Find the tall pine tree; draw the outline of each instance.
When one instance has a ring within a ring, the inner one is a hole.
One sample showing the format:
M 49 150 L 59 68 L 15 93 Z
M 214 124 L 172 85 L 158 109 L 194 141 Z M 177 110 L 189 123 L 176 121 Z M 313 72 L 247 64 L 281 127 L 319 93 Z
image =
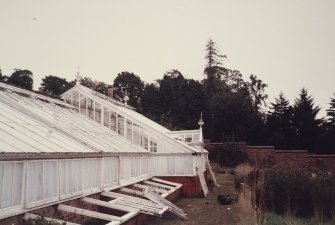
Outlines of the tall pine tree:
M 319 106 L 314 106 L 314 102 L 313 98 L 309 95 L 307 90 L 303 88 L 299 94 L 299 98 L 296 99 L 293 111 L 293 127 L 295 131 L 296 140 L 295 141 L 295 148 L 306 149 L 314 152 L 318 152 L 318 141 L 321 132 L 320 128 L 321 120 L 316 118 L 317 115 L 320 110 Z
M 294 135 L 292 127 L 292 120 L 293 110 L 292 106 L 290 106 L 289 102 L 285 97 L 281 91 L 278 98 L 275 98 L 275 102 L 271 103 L 270 110 L 267 117 L 266 124 L 270 132 L 269 137 L 269 143 L 274 145 L 278 149 L 290 149 L 292 144 L 292 138 Z
M 330 106 L 328 110 L 325 111 L 327 111 L 328 123 L 332 124 L 335 128 L 335 92 L 334 94 L 334 98 L 331 98 L 331 100 L 329 104 Z

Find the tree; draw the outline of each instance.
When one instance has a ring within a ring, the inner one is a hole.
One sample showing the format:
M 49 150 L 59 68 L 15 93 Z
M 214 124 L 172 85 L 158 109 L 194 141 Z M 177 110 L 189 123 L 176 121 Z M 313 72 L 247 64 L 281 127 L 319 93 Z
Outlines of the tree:
M 114 81 L 113 85 L 114 91 L 114 98 L 117 100 L 125 102 L 125 97 L 126 95 L 129 99 L 127 103 L 131 106 L 139 110 L 140 110 L 140 100 L 142 96 L 144 87 L 144 82 L 140 79 L 141 78 L 133 73 L 131 73 L 126 71 L 118 74 Z
M 326 110 L 327 114 L 327 118 L 322 125 L 322 130 L 323 130 L 321 139 L 320 144 L 322 144 L 321 153 L 334 154 L 335 154 L 335 141 L 334 143 L 335 137 L 335 97 L 331 98 L 329 109 Z
M 207 119 L 208 113 L 208 100 L 203 86 L 200 82 L 190 79 L 191 80 L 186 80 L 180 84 L 180 87 L 177 93 L 177 101 L 175 102 L 175 106 L 172 111 L 172 118 L 173 122 L 178 129 L 198 129 L 199 127 L 198 123 L 200 116 L 201 112 L 203 112 L 205 121 Z
M 0 82 L 6 82 L 7 78 L 4 74 L 3 76 L 1 69 L 0 70 Z
M 334 98 L 331 98 L 331 100 L 329 104 L 330 105 L 329 109 L 326 110 L 328 119 L 328 122 L 334 126 L 335 126 L 335 95 L 334 93 Z
M 294 133 L 292 127 L 293 107 L 291 107 L 288 100 L 284 96 L 280 91 L 279 98 L 275 98 L 275 103 L 271 103 L 270 110 L 267 116 L 266 125 L 270 132 L 269 137 L 270 144 L 275 145 L 276 148 L 283 149 L 288 149 L 292 148 L 292 138 L 294 137 Z
M 214 141 L 222 141 L 222 138 L 227 141 L 238 140 L 248 141 L 250 143 L 254 143 L 260 140 L 262 130 L 260 129 L 264 127 L 264 123 L 258 111 L 258 107 L 262 101 L 262 97 L 266 99 L 265 89 L 266 85 L 264 84 L 253 75 L 251 83 L 243 81 L 242 74 L 237 70 L 233 70 L 225 68 L 222 61 L 227 55 L 222 55 L 216 47 L 214 41 L 210 40 L 209 41 L 206 46 L 206 57 L 207 63 L 204 72 L 206 78 L 202 81 L 208 98 L 208 103 L 209 113 L 205 127 L 208 131 L 212 133 L 209 137 Z
M 216 43 L 211 39 L 209 39 L 208 43 L 207 41 L 206 49 L 207 53 L 205 57 L 206 61 L 207 59 L 207 63 L 206 67 L 209 68 L 211 68 L 215 66 L 219 66 L 222 65 L 222 58 L 226 58 L 226 55 L 221 55 L 219 50 L 215 47 Z
M 42 82 L 39 88 L 39 91 L 46 95 L 53 97 L 56 97 L 60 95 L 70 89 L 73 85 L 66 81 L 66 79 L 55 76 L 49 75 L 48 76 L 44 76 L 46 77 L 42 79 Z
M 94 82 L 91 78 L 87 77 L 80 77 L 79 82 L 82 85 L 100 93 L 105 95 L 107 94 L 107 90 L 108 84 L 95 80 Z
M 239 92 L 235 93 L 231 92 L 227 92 L 219 95 L 214 96 L 211 103 L 212 107 L 213 119 L 213 134 L 212 141 L 243 141 L 247 142 L 251 144 L 257 143 L 260 139 L 259 131 L 261 131 L 263 123 L 259 114 L 254 111 L 251 99 L 247 97 Z
M 308 91 L 303 88 L 299 94 L 299 98 L 296 99 L 293 110 L 293 127 L 295 131 L 296 138 L 295 142 L 295 148 L 300 148 L 307 149 L 314 152 L 318 150 L 317 147 L 318 139 L 321 132 L 320 128 L 321 120 L 316 118 L 317 115 L 320 110 L 318 106 L 314 107 L 314 101 L 312 97 L 308 95 Z
M 159 94 L 159 88 L 157 85 L 153 84 L 147 84 L 144 89 L 142 97 L 140 101 L 141 107 L 141 112 L 146 116 L 157 122 L 161 121 L 160 120 L 160 116 L 162 112 L 161 107 L 161 100 Z
M 7 80 L 8 83 L 15 85 L 24 89 L 31 90 L 33 89 L 33 74 L 31 71 L 27 70 L 25 70 L 15 69 L 15 70 L 12 74 Z
M 266 106 L 266 102 L 265 102 L 269 95 L 265 94 L 265 88 L 269 86 L 261 81 L 263 80 L 258 79 L 256 75 L 250 75 L 250 80 L 248 84 L 251 98 L 252 98 L 255 112 L 260 110 L 262 105 Z

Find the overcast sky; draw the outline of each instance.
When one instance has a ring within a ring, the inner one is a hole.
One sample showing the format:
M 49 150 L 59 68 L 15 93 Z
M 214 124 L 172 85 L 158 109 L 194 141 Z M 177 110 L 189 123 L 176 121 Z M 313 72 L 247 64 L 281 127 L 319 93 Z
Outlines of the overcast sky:
M 240 70 L 246 79 L 253 73 L 269 85 L 267 90 L 270 102 L 282 91 L 292 102 L 302 87 L 307 88 L 317 104 L 323 108 L 320 116 L 324 115 L 330 99 L 335 91 L 335 0 L 318 0 L 257 1 L 219 0 L 190 1 L 156 0 L 113 1 L 58 0 L 0 0 L 0 67 L 4 75 L 10 75 L 15 68 L 32 70 L 34 76 L 35 90 L 39 85 L 43 76 L 54 75 L 73 81 L 79 68 L 80 74 L 111 84 L 118 73 L 122 71 L 134 72 L 147 82 L 151 82 L 162 77 L 167 70 L 178 69 L 188 78 L 202 80 L 205 62 L 205 46 L 209 38 L 213 39 L 222 53 L 227 55 L 225 66 L 234 69 Z

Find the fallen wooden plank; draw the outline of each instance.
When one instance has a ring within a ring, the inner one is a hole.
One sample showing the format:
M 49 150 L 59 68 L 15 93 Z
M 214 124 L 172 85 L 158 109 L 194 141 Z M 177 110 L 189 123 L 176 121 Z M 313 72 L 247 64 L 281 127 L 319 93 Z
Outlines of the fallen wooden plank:
M 203 172 L 199 172 L 199 168 L 198 167 L 196 168 L 198 175 L 202 188 L 203 192 L 205 197 L 207 197 L 207 196 L 209 192 L 204 176 Z
M 123 211 L 128 212 L 138 212 L 138 210 L 134 209 L 135 208 L 125 207 L 120 207 L 113 203 L 116 201 L 112 200 L 113 202 L 108 202 L 100 200 L 87 197 L 83 197 L 85 198 L 80 199 L 84 202 L 101 206 L 109 208 Z M 118 200 L 117 198 L 116 200 Z
M 139 213 L 137 212 L 130 212 L 126 214 L 121 217 L 125 219 L 125 221 L 126 221 L 134 217 Z
M 164 207 L 160 205 L 149 200 L 144 199 L 113 192 L 103 192 L 100 194 L 107 197 L 116 198 L 122 198 L 122 199 L 118 201 L 114 201 L 114 205 L 115 204 L 123 206 L 127 206 L 138 209 L 140 212 L 151 215 L 160 216 L 166 211 L 168 210 L 168 207 L 164 206 Z
M 150 189 L 146 189 L 148 190 L 145 190 L 144 195 L 145 196 L 151 200 L 157 203 L 168 207 L 169 208 L 168 210 L 176 215 L 181 218 L 186 220 L 188 219 L 185 212 L 182 209 L 171 202 L 165 199 L 159 195 L 155 193 Z
M 140 184 L 135 184 L 132 186 L 143 189 L 144 191 L 146 188 L 150 188 L 154 191 L 158 193 L 159 193 L 163 194 L 169 192 L 165 189 L 159 188 L 146 185 Z
M 153 178 L 150 180 L 158 182 L 165 184 L 163 183 L 168 184 L 174 186 L 178 188 L 182 186 L 182 184 L 169 181 L 157 178 Z
M 208 169 L 210 173 L 210 176 L 215 186 L 215 187 L 219 187 L 218 183 L 217 182 L 215 177 L 214 172 L 213 172 L 211 167 L 209 161 L 207 161 L 207 165 L 206 163 Z
M 56 222 L 60 224 L 64 224 L 65 222 L 65 225 L 78 225 L 80 224 L 65 221 L 57 219 L 49 218 L 50 217 L 45 217 L 43 216 L 44 219 L 50 222 Z M 24 220 L 28 221 L 30 219 L 34 219 L 41 218 L 41 216 L 29 213 L 25 213 L 23 219 Z
M 122 223 L 119 221 L 112 221 L 106 224 L 107 225 L 118 225 Z
M 153 186 L 164 188 L 171 190 L 176 189 L 176 187 L 171 187 L 173 186 L 166 185 L 159 183 L 158 183 L 151 181 L 144 181 L 143 183 Z
M 120 190 L 123 192 L 134 195 L 141 196 L 143 197 L 144 196 L 142 191 L 135 190 L 127 188 L 121 188 Z
M 105 191 L 100 194 L 103 196 L 113 198 L 125 198 L 129 200 L 133 200 L 135 202 L 143 202 L 141 203 L 145 202 L 149 204 L 153 204 L 153 202 L 149 200 L 143 199 L 140 198 L 127 195 L 113 192 L 107 192 Z
M 60 204 L 59 204 L 57 208 L 59 210 L 76 214 L 90 217 L 104 220 L 111 221 L 115 221 L 113 220 L 120 221 L 124 221 L 124 219 L 123 218 L 107 214 L 93 211 L 88 210 L 74 207 L 66 205 Z

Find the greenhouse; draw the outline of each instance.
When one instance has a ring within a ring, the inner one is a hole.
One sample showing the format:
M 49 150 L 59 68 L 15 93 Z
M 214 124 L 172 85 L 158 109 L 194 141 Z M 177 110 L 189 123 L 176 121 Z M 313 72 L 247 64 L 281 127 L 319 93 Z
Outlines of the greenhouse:
M 40 214 L 72 224 L 71 219 L 77 223 L 75 217 L 66 217 L 67 213 L 77 214 L 108 221 L 112 224 L 124 223 L 139 214 L 160 215 L 166 211 L 174 209 L 176 213 L 182 216 L 181 211 L 168 203 L 157 203 L 178 190 L 187 195 L 188 190 L 183 187 L 183 178 L 194 178 L 196 183 L 201 183 L 201 190 L 207 195 L 207 188 L 204 175 L 208 167 L 207 153 L 202 147 L 202 129 L 186 131 L 171 131 L 138 113 L 129 106 L 78 84 L 60 97 L 65 101 L 58 100 L 0 83 L 0 190 L 0 224 L 22 224 L 21 220 L 33 218 Z M 89 210 L 71 205 L 75 200 L 96 206 L 122 211 L 124 215 L 120 216 L 100 212 L 97 207 Z M 133 195 L 146 196 L 146 201 Z M 42 210 L 49 207 L 54 207 L 49 210 Z M 107 197 L 115 200 L 106 201 Z M 58 211 L 64 212 L 61 217 Z M 57 213 L 53 212 L 56 205 Z

